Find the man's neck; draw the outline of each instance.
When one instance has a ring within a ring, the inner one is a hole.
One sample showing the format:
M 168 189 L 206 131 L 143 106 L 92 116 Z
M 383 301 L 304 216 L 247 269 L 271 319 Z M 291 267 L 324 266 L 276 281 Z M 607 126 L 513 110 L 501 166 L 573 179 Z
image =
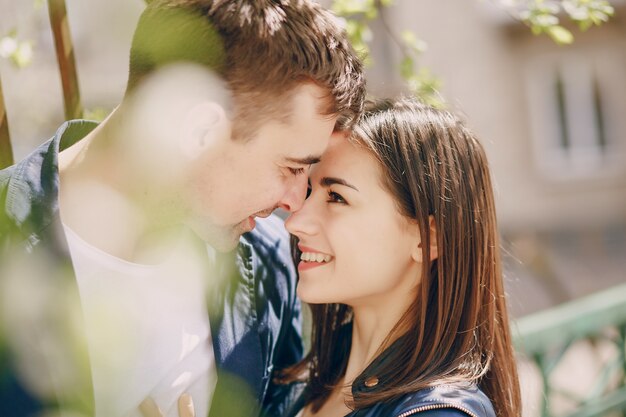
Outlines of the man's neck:
M 163 250 L 170 245 L 166 242 L 175 233 L 164 217 L 159 219 L 160 204 L 155 204 L 152 211 L 146 209 L 150 204 L 141 201 L 150 191 L 143 192 L 140 180 L 134 181 L 133 175 L 137 170 L 124 156 L 123 150 L 118 150 L 118 141 L 111 137 L 111 131 L 116 131 L 114 114 L 105 120 L 87 136 L 59 154 L 59 170 L 60 182 L 59 199 L 60 213 L 63 223 L 89 244 L 109 254 L 124 260 L 141 263 L 152 263 L 160 257 Z

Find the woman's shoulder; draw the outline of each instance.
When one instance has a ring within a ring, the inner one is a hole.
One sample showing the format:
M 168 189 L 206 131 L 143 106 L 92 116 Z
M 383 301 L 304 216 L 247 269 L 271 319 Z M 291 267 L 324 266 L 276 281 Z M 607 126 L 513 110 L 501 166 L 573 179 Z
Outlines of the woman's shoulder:
M 450 385 L 440 385 L 405 395 L 398 405 L 399 414 L 407 416 L 420 413 L 426 413 L 430 416 L 449 416 L 495 417 L 495 412 L 491 403 L 487 396 L 474 384 L 452 384 Z
M 349 416 L 353 417 L 376 417 L 380 416 L 399 417 L 417 416 L 422 417 L 495 417 L 495 412 L 489 398 L 474 384 L 455 384 L 453 385 L 440 385 L 410 393 L 405 394 L 395 400 L 385 403 L 378 404 L 370 408 L 361 410 Z

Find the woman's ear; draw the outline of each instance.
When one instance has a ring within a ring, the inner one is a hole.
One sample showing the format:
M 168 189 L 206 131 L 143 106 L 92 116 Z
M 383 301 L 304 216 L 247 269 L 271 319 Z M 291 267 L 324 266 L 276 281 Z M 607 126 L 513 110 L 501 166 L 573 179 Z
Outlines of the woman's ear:
M 226 139 L 230 139 L 231 129 L 231 124 L 222 106 L 217 103 L 209 101 L 203 101 L 193 106 L 188 112 L 184 121 L 180 138 L 180 144 L 182 153 L 189 158 L 195 158 L 209 148 L 217 143 Z
M 431 215 L 429 215 L 428 221 L 430 248 L 430 260 L 431 262 L 438 258 L 438 233 L 436 223 L 434 217 Z M 417 231 L 415 236 L 416 238 L 416 243 L 413 247 L 413 250 L 411 254 L 414 261 L 418 263 L 423 263 L 423 244 L 417 223 L 411 226 Z

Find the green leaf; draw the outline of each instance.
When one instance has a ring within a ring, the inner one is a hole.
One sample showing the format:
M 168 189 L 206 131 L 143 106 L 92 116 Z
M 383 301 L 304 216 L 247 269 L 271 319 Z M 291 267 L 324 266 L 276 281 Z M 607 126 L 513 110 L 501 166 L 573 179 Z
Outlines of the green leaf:
M 419 39 L 417 37 L 412 31 L 408 30 L 403 30 L 400 35 L 402 40 L 407 46 L 409 48 L 417 55 L 422 53 L 427 49 L 426 43 Z
M 593 24 L 592 23 L 590 20 L 584 20 L 578 22 L 579 29 L 583 32 L 587 31 Z
M 372 10 L 370 9 L 374 6 L 372 1 L 346 0 L 335 0 L 331 7 L 332 11 L 341 16 L 346 16 L 362 14 L 366 14 Z
M 369 49 L 368 45 L 364 42 L 353 42 L 352 45 L 356 52 L 363 57 L 364 56 L 369 55 Z
M 418 40 L 416 36 L 412 31 L 408 30 L 403 30 L 401 33 L 401 37 L 404 42 L 408 45 L 410 46 L 417 45 Z
M 561 26 L 558 25 L 547 28 L 546 30 L 549 36 L 557 43 L 561 45 L 571 44 L 574 39 L 573 34 L 567 29 Z
M 348 20 L 347 22 L 346 29 L 347 35 L 349 39 L 352 43 L 356 43 L 363 42 L 363 32 L 364 24 L 358 21 L 354 20 Z
M 11 55 L 11 59 L 17 67 L 21 68 L 25 67 L 32 63 L 33 54 L 32 43 L 29 41 L 21 42 L 15 52 Z
M 609 16 L 603 13 L 595 11 L 590 13 L 589 18 L 595 25 L 600 25 L 605 22 L 607 21 Z
M 411 57 L 407 56 L 405 56 L 402 60 L 400 64 L 400 72 L 402 77 L 406 80 L 407 80 L 412 76 L 414 75 L 414 61 Z
M 376 8 L 372 8 L 367 11 L 365 15 L 367 19 L 372 20 L 376 19 L 378 16 L 378 9 Z
M 89 109 L 85 109 L 83 115 L 83 119 L 98 121 L 98 122 L 102 121 L 109 115 L 111 111 L 110 109 L 106 109 L 103 107 L 94 107 L 96 108 Z

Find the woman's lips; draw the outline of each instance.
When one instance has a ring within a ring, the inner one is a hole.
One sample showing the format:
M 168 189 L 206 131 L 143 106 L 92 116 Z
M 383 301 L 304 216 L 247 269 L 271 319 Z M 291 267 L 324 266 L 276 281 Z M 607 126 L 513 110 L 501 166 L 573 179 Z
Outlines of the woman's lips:
M 298 265 L 298 270 L 303 271 L 328 264 L 334 260 L 333 256 L 329 254 L 321 252 L 315 249 L 302 245 L 297 245 L 301 252 L 300 257 L 300 261 Z

